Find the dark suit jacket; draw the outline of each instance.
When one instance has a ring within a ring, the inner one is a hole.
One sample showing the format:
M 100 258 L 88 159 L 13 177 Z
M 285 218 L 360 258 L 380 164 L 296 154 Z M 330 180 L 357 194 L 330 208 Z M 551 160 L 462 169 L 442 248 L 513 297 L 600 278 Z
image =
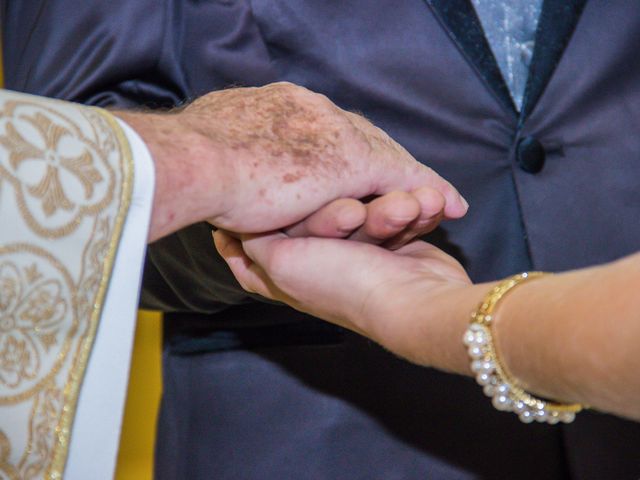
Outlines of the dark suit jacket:
M 526 269 L 563 270 L 612 260 L 640 248 L 640 4 L 635 0 L 545 1 L 522 114 L 515 110 L 470 4 L 465 0 L 164 0 L 20 0 L 2 5 L 6 81 L 8 88 L 106 106 L 172 106 L 214 89 L 287 80 L 326 94 L 342 108 L 360 111 L 394 137 L 419 159 L 456 184 L 472 205 L 466 219 L 445 225 L 430 239 L 460 258 L 475 281 L 493 279 Z M 603 415 L 585 412 L 569 427 L 521 425 L 513 415 L 495 412 L 472 381 L 408 365 L 361 338 L 279 306 L 257 302 L 241 291 L 212 248 L 207 225 L 196 225 L 150 246 L 142 302 L 172 313 L 166 319 L 165 382 L 157 456 L 158 478 L 318 479 L 531 478 L 638 478 L 640 474 L 640 425 Z

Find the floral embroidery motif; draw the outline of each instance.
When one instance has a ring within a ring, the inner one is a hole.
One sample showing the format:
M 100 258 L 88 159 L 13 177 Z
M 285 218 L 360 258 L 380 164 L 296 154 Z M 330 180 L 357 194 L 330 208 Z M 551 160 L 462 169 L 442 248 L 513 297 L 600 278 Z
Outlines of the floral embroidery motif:
M 32 385 L 39 375 L 44 360 L 49 359 L 48 364 L 64 351 L 64 339 L 57 338 L 64 328 L 63 323 L 70 308 L 70 288 L 64 282 L 65 273 L 52 270 L 53 277 L 45 276 L 39 271 L 38 264 L 46 264 L 46 259 L 20 252 L 16 257 L 29 263 L 21 267 L 13 261 L 15 254 L 5 254 L 10 260 L 0 258 L 0 304 L 0 386 L 15 392 L 22 392 L 21 387 L 26 384 Z
M 28 187 L 29 192 L 42 200 L 42 206 L 46 216 L 51 216 L 59 209 L 70 210 L 75 206 L 65 193 L 60 177 L 61 170 L 65 169 L 80 181 L 85 191 L 85 199 L 89 199 L 93 194 L 95 184 L 103 180 L 102 174 L 93 166 L 93 157 L 86 148 L 78 156 L 70 157 L 63 155 L 59 148 L 64 136 L 73 136 L 69 129 L 54 123 L 39 111 L 33 117 L 23 116 L 24 120 L 33 126 L 40 134 L 44 142 L 44 149 L 39 148 L 26 140 L 18 131 L 12 123 L 7 123 L 5 135 L 0 136 L 0 143 L 12 152 L 9 159 L 14 170 L 18 169 L 21 163 L 29 159 L 43 161 L 47 164 L 45 173 L 38 185 Z
M 56 110 L 38 107 L 28 102 L 8 101 L 0 115 L 0 144 L 9 154 L 4 158 L 0 158 L 0 180 L 4 176 L 14 184 L 18 198 L 18 204 L 31 228 L 38 234 L 53 237 L 61 236 L 76 228 L 83 217 L 94 213 L 111 201 L 114 191 L 115 173 L 107 160 L 109 153 L 114 149 L 115 143 L 108 129 L 83 129 Z M 97 115 L 90 120 L 104 124 L 104 119 Z

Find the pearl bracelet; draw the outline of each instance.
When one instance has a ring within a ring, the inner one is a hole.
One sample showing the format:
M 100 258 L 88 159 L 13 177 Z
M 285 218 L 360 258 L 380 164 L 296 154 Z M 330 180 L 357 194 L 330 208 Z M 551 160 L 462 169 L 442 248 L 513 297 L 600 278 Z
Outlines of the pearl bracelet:
M 501 282 L 489 292 L 476 311 L 472 313 L 470 324 L 464 335 L 463 340 L 471 360 L 471 368 L 478 384 L 482 386 L 485 394 L 490 397 L 495 408 L 502 411 L 510 411 L 516 413 L 522 422 L 527 423 L 534 421 L 555 424 L 559 422 L 570 423 L 575 419 L 575 414 L 584 408 L 579 404 L 566 404 L 554 403 L 532 396 L 519 386 L 500 361 L 493 339 L 492 330 L 493 313 L 498 303 L 508 291 L 528 280 L 541 277 L 546 274 L 540 272 L 526 272 L 508 278 Z

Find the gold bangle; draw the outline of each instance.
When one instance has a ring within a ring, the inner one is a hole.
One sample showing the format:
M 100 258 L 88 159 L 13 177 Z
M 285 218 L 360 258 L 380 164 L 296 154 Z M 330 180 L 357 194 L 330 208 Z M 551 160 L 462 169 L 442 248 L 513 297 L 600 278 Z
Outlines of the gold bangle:
M 477 309 L 471 316 L 471 322 L 463 337 L 463 341 L 467 348 L 471 361 L 471 369 L 474 373 L 476 380 L 483 388 L 485 394 L 492 399 L 493 406 L 502 411 L 510 411 L 516 413 L 522 422 L 527 423 L 534 421 L 555 424 L 559 422 L 570 423 L 575 419 L 575 414 L 582 410 L 583 406 L 579 404 L 565 404 L 552 402 L 538 398 L 525 391 L 509 373 L 500 359 L 494 343 L 492 331 L 493 313 L 501 299 L 513 288 L 531 279 L 539 278 L 546 274 L 542 272 L 525 272 L 508 278 L 502 281 L 489 292 Z

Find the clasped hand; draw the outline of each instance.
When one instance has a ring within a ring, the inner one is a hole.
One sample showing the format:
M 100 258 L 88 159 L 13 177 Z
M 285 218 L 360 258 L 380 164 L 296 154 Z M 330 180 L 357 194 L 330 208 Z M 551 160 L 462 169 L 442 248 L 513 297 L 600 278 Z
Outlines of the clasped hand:
M 393 305 L 405 297 L 393 293 L 394 288 L 421 288 L 433 292 L 468 284 L 468 278 L 457 262 L 428 244 L 411 240 L 434 229 L 444 219 L 457 219 L 465 214 L 468 206 L 457 190 L 433 171 L 415 160 L 406 150 L 361 116 L 340 109 L 325 97 L 291 84 L 282 83 L 260 88 L 240 88 L 211 93 L 172 113 L 158 114 L 121 112 L 117 114 L 142 135 L 156 163 L 156 192 L 149 239 L 154 240 L 195 222 L 208 221 L 220 230 L 215 234 L 215 244 L 244 288 L 360 332 L 378 340 L 401 354 L 415 324 L 394 321 L 415 308 L 411 305 Z M 366 204 L 363 199 L 376 198 Z
M 323 96 L 291 84 L 279 83 L 259 88 L 239 88 L 209 93 L 179 111 L 164 114 L 121 112 L 116 113 L 139 133 L 148 146 L 156 165 L 156 190 L 149 240 L 154 240 L 193 223 L 206 220 L 219 228 L 242 233 L 256 233 L 288 228 L 291 235 L 350 236 L 359 240 L 376 239 L 398 245 L 421 232 L 430 230 L 443 218 L 460 218 L 466 211 L 467 205 L 456 189 L 429 168 L 419 163 L 403 148 L 382 131 L 360 116 L 340 109 Z M 357 199 L 390 194 L 365 208 Z

